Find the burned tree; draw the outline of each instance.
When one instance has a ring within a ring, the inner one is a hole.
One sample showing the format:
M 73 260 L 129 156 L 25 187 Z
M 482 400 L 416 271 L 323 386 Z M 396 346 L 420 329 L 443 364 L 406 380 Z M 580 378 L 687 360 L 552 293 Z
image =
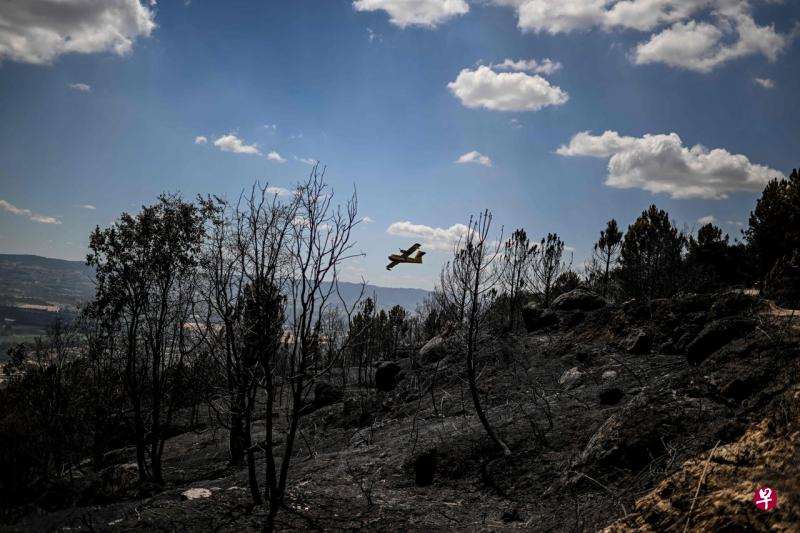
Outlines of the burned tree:
M 490 316 L 490 310 L 497 294 L 497 288 L 500 283 L 501 271 L 496 264 L 499 260 L 501 244 L 499 240 L 496 245 L 488 241 L 491 226 L 492 216 L 487 210 L 475 219 L 470 219 L 467 231 L 457 246 L 453 260 L 444 266 L 442 277 L 448 281 L 447 288 L 443 287 L 442 293 L 448 302 L 463 309 L 462 319 L 458 324 L 458 333 L 464 348 L 466 372 L 471 396 L 476 413 L 485 431 L 491 440 L 504 455 L 510 455 L 510 449 L 493 428 L 482 406 L 476 371 L 476 357 L 486 348 L 487 336 L 487 322 Z

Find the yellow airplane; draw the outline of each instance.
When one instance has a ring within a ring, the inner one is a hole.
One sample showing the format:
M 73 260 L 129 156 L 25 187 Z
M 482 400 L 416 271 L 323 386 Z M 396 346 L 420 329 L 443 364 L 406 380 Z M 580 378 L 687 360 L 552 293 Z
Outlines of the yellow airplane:
M 422 264 L 422 258 L 426 252 L 422 251 L 418 251 L 414 257 L 409 256 L 421 246 L 419 243 L 416 243 L 406 250 L 400 249 L 401 255 L 394 254 L 387 257 L 391 261 L 385 269 L 390 270 L 399 263 L 403 263 Z

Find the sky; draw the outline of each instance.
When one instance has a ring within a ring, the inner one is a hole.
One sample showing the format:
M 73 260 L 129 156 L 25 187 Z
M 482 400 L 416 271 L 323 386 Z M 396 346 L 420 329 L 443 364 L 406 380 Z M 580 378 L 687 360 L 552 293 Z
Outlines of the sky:
M 89 233 L 167 192 L 179 192 L 187 198 L 209 193 L 235 198 L 259 179 L 281 192 L 307 176 L 314 161 L 322 162 L 336 199 L 343 201 L 356 189 L 360 222 L 352 236 L 365 255 L 348 262 L 341 278 L 385 286 L 432 288 L 470 216 L 487 209 L 493 213 L 493 237 L 507 236 L 520 227 L 537 240 L 551 231 L 560 234 L 579 269 L 609 218 L 626 228 L 650 203 L 667 210 L 679 227 L 692 231 L 709 220 L 737 239 L 766 181 L 787 176 L 800 162 L 800 3 L 790 0 L 231 0 L 5 0 L 0 3 L 0 253 L 28 253 L 67 259 L 85 259 Z M 422 265 L 402 265 L 386 272 L 387 255 L 416 241 L 428 252 Z

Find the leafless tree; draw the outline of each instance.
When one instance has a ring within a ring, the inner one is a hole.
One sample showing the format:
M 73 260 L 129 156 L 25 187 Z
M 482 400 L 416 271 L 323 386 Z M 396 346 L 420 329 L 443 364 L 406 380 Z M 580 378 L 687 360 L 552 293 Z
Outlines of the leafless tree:
M 502 274 L 502 269 L 498 268 L 502 237 L 495 243 L 488 241 L 493 216 L 486 210 L 476 218 L 470 218 L 467 231 L 457 245 L 453 260 L 447 263 L 443 269 L 442 280 L 448 283 L 442 287 L 442 293 L 450 305 L 463 309 L 462 319 L 459 323 L 459 336 L 464 346 L 466 370 L 470 392 L 477 415 L 488 436 L 504 455 L 510 455 L 510 450 L 491 425 L 481 403 L 480 391 L 477 383 L 476 358 L 480 352 L 486 348 L 487 334 L 487 322 L 491 305 L 496 297 Z
M 268 529 L 274 528 L 274 519 L 283 500 L 296 437 L 307 398 L 317 377 L 328 371 L 335 362 L 328 353 L 324 358 L 320 350 L 321 322 L 326 310 L 337 298 L 342 306 L 347 307 L 338 292 L 338 274 L 343 261 L 361 254 L 355 252 L 350 233 L 357 222 L 357 200 L 355 191 L 344 206 L 332 204 L 333 193 L 324 180 L 324 170 L 315 165 L 309 177 L 295 191 L 296 212 L 292 220 L 287 243 L 287 267 L 290 274 L 287 279 L 288 299 L 286 314 L 292 340 L 288 345 L 283 368 L 283 378 L 289 389 L 289 402 L 285 411 L 287 426 L 282 453 L 276 454 L 272 415 L 275 408 L 272 394 L 275 390 L 276 361 L 265 360 L 264 372 L 267 392 L 266 475 L 267 486 L 265 492 L 269 502 Z

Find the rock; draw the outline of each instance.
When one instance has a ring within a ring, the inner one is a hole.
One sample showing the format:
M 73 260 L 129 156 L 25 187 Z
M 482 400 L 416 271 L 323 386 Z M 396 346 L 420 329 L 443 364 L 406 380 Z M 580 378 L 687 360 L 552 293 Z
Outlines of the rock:
M 570 389 L 575 387 L 579 385 L 582 380 L 584 373 L 580 371 L 577 367 L 572 367 L 564 372 L 561 376 L 558 381 L 559 384 L 566 389 Z
M 649 353 L 652 343 L 652 338 L 648 333 L 642 330 L 637 330 L 627 337 L 627 338 L 624 342 L 624 348 L 631 354 L 641 355 Z
M 752 319 L 731 317 L 713 321 L 700 331 L 693 341 L 687 346 L 686 353 L 688 362 L 695 365 L 700 363 L 713 353 L 730 342 L 747 334 L 755 328 L 755 323 Z
M 728 292 L 718 296 L 716 300 L 711 307 L 711 314 L 716 318 L 721 318 L 734 315 L 741 314 L 750 310 L 756 306 L 757 300 L 751 296 L 737 292 Z
M 402 378 L 402 368 L 397 363 L 390 361 L 385 361 L 378 364 L 375 375 L 375 385 L 378 390 L 386 392 L 391 391 L 395 388 L 398 380 Z
M 314 391 L 314 399 L 313 404 L 315 408 L 319 408 L 325 406 L 334 404 L 342 401 L 343 397 L 343 393 L 342 389 L 329 383 L 320 381 L 315 384 Z
M 191 488 L 181 493 L 182 500 L 191 500 L 209 498 L 212 494 L 211 490 L 204 488 Z
M 585 318 L 585 313 L 581 311 L 573 311 L 564 313 L 564 317 L 562 321 L 567 328 L 571 328 L 581 323 Z
M 415 481 L 416 485 L 421 487 L 431 485 L 435 477 L 438 458 L 438 454 L 436 449 L 433 449 L 418 456 L 414 463 Z
M 611 381 L 615 380 L 618 376 L 618 375 L 617 371 L 613 370 L 607 370 L 602 373 L 601 378 L 604 381 Z
M 601 404 L 606 405 L 615 405 L 619 403 L 624 396 L 624 392 L 618 388 L 612 388 L 603 390 L 599 394 L 599 399 Z
M 528 332 L 533 332 L 554 325 L 558 325 L 559 319 L 557 315 L 551 311 L 541 309 L 539 306 L 534 303 L 529 303 L 522 308 L 522 313 L 523 321 Z
M 672 341 L 666 341 L 660 345 L 658 349 L 658 353 L 668 355 L 675 355 L 680 353 Z
M 602 297 L 585 289 L 578 288 L 558 296 L 552 303 L 551 307 L 558 310 L 567 310 L 590 311 L 602 308 L 607 305 L 607 301 Z
M 442 335 L 437 335 L 430 339 L 419 351 L 419 357 L 422 362 L 427 363 L 441 360 L 445 358 L 447 354 L 447 339 Z

